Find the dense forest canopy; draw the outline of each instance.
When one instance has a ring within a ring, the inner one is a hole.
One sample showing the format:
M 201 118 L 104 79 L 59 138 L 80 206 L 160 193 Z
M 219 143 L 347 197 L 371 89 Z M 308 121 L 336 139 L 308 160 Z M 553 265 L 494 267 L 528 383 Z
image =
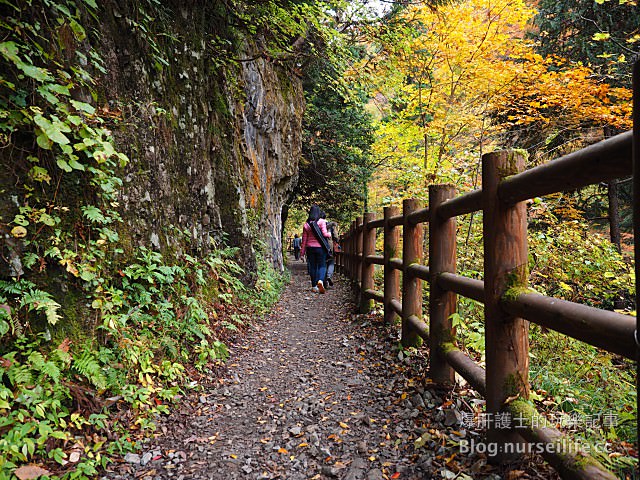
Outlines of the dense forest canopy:
M 638 9 L 634 2 L 510 2 L 463 1 L 433 5 L 420 2 L 384 2 L 388 12 L 381 18 L 366 16 L 336 24 L 339 30 L 354 46 L 341 53 L 347 56 L 348 67 L 324 69 L 317 81 L 307 76 L 307 131 L 327 135 L 326 118 L 316 106 L 318 86 L 325 96 L 334 90 L 336 99 L 371 113 L 371 127 L 361 126 L 376 134 L 364 159 L 348 153 L 333 152 L 331 158 L 317 157 L 317 138 L 306 137 L 305 168 L 301 175 L 301 184 L 312 186 L 333 214 L 334 206 L 321 188 L 332 183 L 334 192 L 349 189 L 349 199 L 359 198 L 359 206 L 385 205 L 408 196 L 424 196 L 424 188 L 430 183 L 451 182 L 466 190 L 475 187 L 479 155 L 493 149 L 511 147 L 528 149 L 533 164 L 543 162 L 593 141 L 604 132 L 618 132 L 630 128 L 630 71 L 638 50 Z M 363 136 L 350 125 L 350 132 L 341 133 L 343 140 L 326 139 L 334 148 L 353 136 L 353 145 L 360 145 Z M 337 161 L 352 181 L 335 185 L 334 165 Z M 302 189 L 298 197 L 307 200 L 310 191 Z M 335 205 L 344 206 L 343 198 L 337 195 Z M 363 180 L 370 186 L 369 190 L 358 187 Z M 339 22 L 343 14 L 333 16 Z

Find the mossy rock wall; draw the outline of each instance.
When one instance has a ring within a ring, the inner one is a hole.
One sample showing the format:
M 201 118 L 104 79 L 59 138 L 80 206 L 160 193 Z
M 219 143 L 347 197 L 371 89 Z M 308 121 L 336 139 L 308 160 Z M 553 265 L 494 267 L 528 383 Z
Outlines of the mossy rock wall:
M 102 79 L 103 106 L 123 116 L 119 130 L 114 132 L 119 148 L 132 159 L 124 175 L 124 186 L 120 196 L 120 207 L 124 220 L 120 235 L 125 245 L 133 246 L 143 245 L 167 252 L 188 251 L 193 255 L 204 254 L 210 247 L 210 240 L 225 237 L 230 244 L 241 248 L 243 263 L 249 273 L 255 272 L 254 240 L 264 241 L 266 255 L 276 268 L 282 268 L 281 229 L 282 207 L 296 181 L 301 148 L 301 125 L 304 103 L 301 83 L 286 63 L 273 61 L 263 54 L 260 36 L 253 39 L 228 27 L 219 7 L 186 4 L 164 6 L 142 30 L 140 24 L 141 6 L 133 2 L 114 2 L 102 10 L 100 55 L 106 60 L 107 72 Z M 221 42 L 229 47 L 223 51 L 219 48 Z

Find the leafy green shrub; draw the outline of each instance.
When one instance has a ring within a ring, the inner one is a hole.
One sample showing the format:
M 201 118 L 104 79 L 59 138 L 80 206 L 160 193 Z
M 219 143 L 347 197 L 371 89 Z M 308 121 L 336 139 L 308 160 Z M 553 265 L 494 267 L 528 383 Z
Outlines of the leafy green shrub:
M 277 271 L 270 262 L 268 262 L 265 254 L 267 247 L 263 242 L 256 242 L 254 245 L 258 267 L 258 279 L 254 289 L 248 290 L 241 294 L 241 298 L 248 302 L 255 310 L 259 314 L 266 312 L 278 299 L 281 293 L 290 279 L 287 269 L 281 272 Z
M 84 454 L 70 478 L 92 475 L 108 460 L 102 453 L 114 450 L 106 439 L 107 431 L 118 431 L 126 438 L 126 426 L 113 423 L 106 409 L 100 407 L 108 396 L 128 405 L 136 415 L 133 425 L 141 429 L 154 429 L 153 416 L 168 411 L 167 403 L 173 400 L 186 384 L 185 365 L 191 364 L 202 370 L 213 362 L 225 359 L 228 354 L 225 344 L 217 339 L 215 332 L 220 326 L 212 305 L 212 292 L 221 291 L 234 298 L 243 288 L 236 277 L 242 270 L 232 259 L 235 249 L 221 249 L 213 252 L 202 262 L 185 255 L 179 265 L 167 265 L 159 253 L 141 248 L 134 262 L 122 269 L 122 274 L 114 278 L 100 277 L 102 288 L 88 293 L 93 312 L 102 322 L 98 330 L 102 333 L 101 345 L 96 344 L 96 339 L 88 337 L 76 346 L 67 339 L 59 343 L 53 341 L 47 329 L 36 334 L 29 318 L 40 315 L 50 326 L 65 320 L 58 312 L 60 307 L 47 292 L 36 289 L 33 283 L 23 280 L 0 282 L 4 303 L 14 307 L 10 313 L 1 308 L 3 325 L 0 351 L 0 429 L 3 433 L 0 443 L 0 476 L 7 476 L 19 465 L 39 458 L 65 465 L 68 461 L 63 442 L 81 434 L 85 440 Z
M 531 283 L 535 289 L 547 295 L 610 310 L 620 303 L 630 306 L 635 290 L 635 275 L 631 264 L 625 261 L 608 239 L 590 229 L 584 222 L 572 221 L 549 226 L 529 234 Z

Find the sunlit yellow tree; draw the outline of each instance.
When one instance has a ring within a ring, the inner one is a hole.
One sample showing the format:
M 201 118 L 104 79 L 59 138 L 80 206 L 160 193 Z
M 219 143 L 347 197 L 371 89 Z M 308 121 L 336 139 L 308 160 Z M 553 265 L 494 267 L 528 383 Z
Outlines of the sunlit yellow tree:
M 380 183 L 386 186 L 375 198 L 385 204 L 394 197 L 423 195 L 426 185 L 436 182 L 456 183 L 461 190 L 474 188 L 479 156 L 485 151 L 502 146 L 499 142 L 513 142 L 517 135 L 506 137 L 503 133 L 534 125 L 534 120 L 544 117 L 548 120 L 542 133 L 552 136 L 554 128 L 592 125 L 598 122 L 621 123 L 619 119 L 627 116 L 627 91 L 610 89 L 590 78 L 588 68 L 571 66 L 556 59 L 548 60 L 534 53 L 530 39 L 525 38 L 535 11 L 522 0 L 468 0 L 436 10 L 417 5 L 405 9 L 392 25 L 382 26 L 383 32 L 371 46 L 372 56 L 365 58 L 352 69 L 353 78 L 368 82 L 371 89 L 374 108 L 380 113 L 379 136 L 373 150 L 378 157 L 386 159 L 390 169 L 379 173 Z

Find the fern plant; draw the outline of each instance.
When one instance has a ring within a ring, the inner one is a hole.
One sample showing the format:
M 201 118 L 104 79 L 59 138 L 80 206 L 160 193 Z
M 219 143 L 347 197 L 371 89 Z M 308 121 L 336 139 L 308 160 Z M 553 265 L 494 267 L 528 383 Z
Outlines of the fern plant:
M 72 365 L 72 370 L 86 379 L 91 384 L 100 390 L 104 390 L 108 388 L 108 382 L 103 370 L 103 366 L 97 360 L 92 352 L 88 350 L 84 350 L 78 358 L 74 359 Z

